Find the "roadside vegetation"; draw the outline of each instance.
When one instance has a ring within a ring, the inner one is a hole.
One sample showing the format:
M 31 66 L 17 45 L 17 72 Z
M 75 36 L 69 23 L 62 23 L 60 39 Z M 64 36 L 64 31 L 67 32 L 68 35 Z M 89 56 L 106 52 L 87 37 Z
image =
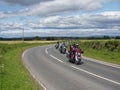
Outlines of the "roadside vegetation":
M 31 47 L 45 45 L 55 43 L 52 41 L 31 41 L 33 42 L 24 41 L 24 43 L 20 41 L 12 42 L 6 42 L 2 41 L 1 43 L 0 41 L 0 90 L 43 90 L 42 87 L 39 87 L 36 82 L 31 76 L 27 70 L 26 70 L 24 65 L 22 64 L 21 57 L 22 52 L 26 49 Z M 76 40 L 75 42 L 79 44 L 80 44 L 81 50 L 82 48 L 84 52 L 84 56 L 85 56 L 108 62 L 120 65 L 120 40 Z
M 79 43 L 79 44 L 82 50 L 83 48 L 84 52 L 84 56 L 90 57 L 93 58 L 107 62 L 113 63 L 115 64 L 119 64 L 120 66 L 120 40 L 78 40 L 75 42 Z
M 54 42 L 45 42 L 43 43 L 9 43 L 11 44 L 4 43 L 0 43 L 0 90 L 44 90 L 38 85 L 37 85 L 36 81 L 32 78 L 28 71 L 26 70 L 24 65 L 22 64 L 21 57 L 22 52 L 26 49 L 34 46 L 38 46 L 43 45 L 51 44 Z

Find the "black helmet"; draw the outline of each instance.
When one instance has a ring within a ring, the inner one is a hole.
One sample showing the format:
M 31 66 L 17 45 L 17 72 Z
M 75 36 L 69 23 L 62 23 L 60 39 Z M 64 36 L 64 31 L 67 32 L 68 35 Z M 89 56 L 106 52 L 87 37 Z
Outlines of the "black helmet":
M 76 44 L 74 43 L 71 45 L 74 47 L 76 47 Z

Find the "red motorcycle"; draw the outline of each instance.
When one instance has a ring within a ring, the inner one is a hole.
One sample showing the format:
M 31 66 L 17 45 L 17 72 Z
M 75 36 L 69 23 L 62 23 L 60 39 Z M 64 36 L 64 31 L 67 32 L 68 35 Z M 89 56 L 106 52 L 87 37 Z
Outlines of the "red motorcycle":
M 76 64 L 76 65 L 80 64 L 82 59 L 81 54 L 83 54 L 83 51 L 77 48 L 75 48 L 74 51 L 69 51 L 68 50 L 67 57 L 69 60 L 69 62 L 72 62 Z

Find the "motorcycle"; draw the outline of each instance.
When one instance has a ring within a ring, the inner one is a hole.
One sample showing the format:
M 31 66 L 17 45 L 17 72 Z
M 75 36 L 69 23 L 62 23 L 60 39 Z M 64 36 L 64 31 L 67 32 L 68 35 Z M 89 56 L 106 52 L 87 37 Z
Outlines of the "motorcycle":
M 59 49 L 60 53 L 66 54 L 64 53 L 66 53 L 66 49 L 65 45 L 61 45 Z
M 55 47 L 57 50 L 59 48 L 59 44 L 56 44 Z
M 75 50 L 73 52 L 69 51 L 68 50 L 67 57 L 69 60 L 69 62 L 72 62 L 76 64 L 77 65 L 81 63 L 82 58 L 81 54 L 83 54 L 83 51 L 77 48 L 75 48 Z

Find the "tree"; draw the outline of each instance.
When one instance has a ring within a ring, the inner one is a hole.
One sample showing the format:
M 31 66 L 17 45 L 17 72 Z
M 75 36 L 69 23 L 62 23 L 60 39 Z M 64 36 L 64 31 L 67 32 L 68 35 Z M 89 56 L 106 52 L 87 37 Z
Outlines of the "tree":
M 40 40 L 40 37 L 39 36 L 35 36 L 35 40 Z

